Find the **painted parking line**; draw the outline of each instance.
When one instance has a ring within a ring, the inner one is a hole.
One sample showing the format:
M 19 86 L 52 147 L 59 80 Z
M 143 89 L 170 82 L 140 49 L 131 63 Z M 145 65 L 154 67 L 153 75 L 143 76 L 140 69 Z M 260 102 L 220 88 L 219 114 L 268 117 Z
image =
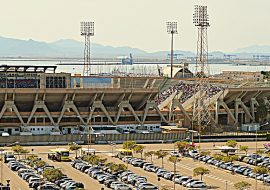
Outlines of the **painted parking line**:
M 210 174 L 204 176 L 220 181 L 228 184 L 229 185 L 234 185 L 234 183 L 230 181 L 226 180 L 216 176 L 214 176 Z M 185 165 L 181 164 L 177 164 L 177 166 L 179 166 L 188 170 L 193 171 L 193 169 L 196 167 L 192 167 Z

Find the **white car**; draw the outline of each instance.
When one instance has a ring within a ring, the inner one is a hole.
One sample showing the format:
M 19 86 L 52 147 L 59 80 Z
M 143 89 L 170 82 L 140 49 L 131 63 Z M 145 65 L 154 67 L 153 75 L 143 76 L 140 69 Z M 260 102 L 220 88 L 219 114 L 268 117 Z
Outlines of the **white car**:
M 196 150 L 190 150 L 189 153 L 190 156 L 193 157 L 199 154 L 200 153 Z
M 192 182 L 187 184 L 186 187 L 191 188 L 206 188 L 206 184 L 204 182 L 200 181 L 194 181 Z
M 115 186 L 120 184 L 124 184 L 122 182 L 116 181 L 114 182 L 112 182 L 110 186 L 111 189 L 114 189 Z
M 172 156 L 180 157 L 181 156 L 179 152 L 177 151 L 171 151 L 170 154 Z

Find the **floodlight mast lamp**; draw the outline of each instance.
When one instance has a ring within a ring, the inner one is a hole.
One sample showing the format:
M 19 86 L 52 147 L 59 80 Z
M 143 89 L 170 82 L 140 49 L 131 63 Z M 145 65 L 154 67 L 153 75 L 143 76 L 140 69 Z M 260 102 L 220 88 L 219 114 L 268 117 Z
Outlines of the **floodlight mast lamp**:
M 174 53 L 173 48 L 173 40 L 174 34 L 178 34 L 177 27 L 177 22 L 168 22 L 166 23 L 167 27 L 167 30 L 168 34 L 171 34 L 171 55 L 170 60 L 171 58 L 170 62 L 171 60 L 171 70 L 170 77 L 173 78 L 173 56 L 174 58 L 173 53 L 174 55 L 173 51 Z
M 80 31 L 81 29 L 81 36 L 84 36 L 85 38 L 84 56 L 84 61 L 83 76 L 90 76 L 91 72 L 90 67 L 90 37 L 93 36 L 94 36 L 94 22 L 81 22 Z
M 200 135 L 203 129 L 209 125 L 212 118 L 209 108 L 210 108 L 209 83 L 208 76 L 209 78 L 208 55 L 208 48 L 207 33 L 207 29 L 210 25 L 209 24 L 209 17 L 207 11 L 207 6 L 203 6 L 195 5 L 195 11 L 193 15 L 193 22 L 198 29 L 197 52 L 196 62 L 195 75 L 198 79 L 197 81 L 198 91 L 198 96 L 195 98 L 193 106 L 192 129 L 196 125 Z

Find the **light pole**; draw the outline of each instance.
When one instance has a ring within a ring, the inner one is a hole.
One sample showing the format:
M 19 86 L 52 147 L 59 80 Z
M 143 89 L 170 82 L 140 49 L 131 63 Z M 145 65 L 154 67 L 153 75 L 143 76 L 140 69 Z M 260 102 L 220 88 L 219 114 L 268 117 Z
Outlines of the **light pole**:
M 257 155 L 258 143 L 258 127 L 257 125 L 256 127 L 256 141 L 255 148 L 256 156 L 255 165 L 257 168 L 257 161 L 258 153 Z M 257 174 L 255 171 L 255 190 L 257 190 Z M 260 127 L 270 124 L 267 122 L 264 124 L 259 126 Z
M 113 157 L 114 152 L 113 147 L 114 149 L 115 143 L 111 141 L 110 143 L 111 147 L 111 152 Z
M 83 72 L 83 76 L 90 76 L 91 72 L 90 71 L 90 37 L 93 36 L 94 36 L 94 22 L 81 22 L 81 28 L 80 26 L 81 32 L 81 36 L 84 36 L 85 38 L 84 58 L 84 65 Z
M 90 156 L 91 142 L 92 138 L 91 140 L 91 118 L 90 118 L 88 126 L 88 143 L 87 147 L 88 151 L 87 150 L 88 164 L 90 161 Z
M 159 186 L 160 181 L 160 177 L 158 177 L 158 190 L 160 189 L 160 184 Z
M 177 27 L 177 22 L 166 22 L 167 28 L 167 29 L 168 34 L 171 34 L 171 55 L 170 53 L 171 68 L 170 77 L 173 78 L 173 57 L 174 59 L 173 42 L 174 42 L 173 39 L 174 34 L 178 34 Z
M 256 139 L 255 150 L 256 154 L 255 167 L 257 167 L 257 135 L 258 127 L 256 127 Z M 255 170 L 255 190 L 257 190 L 257 172 L 256 171 L 258 170 Z

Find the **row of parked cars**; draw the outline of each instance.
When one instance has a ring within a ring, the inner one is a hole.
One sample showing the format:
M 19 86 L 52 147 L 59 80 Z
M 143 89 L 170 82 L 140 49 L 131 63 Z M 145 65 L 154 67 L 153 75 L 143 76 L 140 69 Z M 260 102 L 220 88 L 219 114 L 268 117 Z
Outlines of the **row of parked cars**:
M 256 174 L 251 167 L 237 164 L 230 162 L 219 161 L 214 158 L 215 157 L 209 156 L 197 155 L 193 157 L 195 158 L 194 159 L 210 164 L 219 168 L 224 169 L 229 171 L 233 174 L 239 174 L 248 177 L 263 181 L 266 183 L 270 183 L 270 175 L 268 174 Z
M 154 164 L 145 161 L 141 159 L 132 157 L 121 157 L 123 158 L 119 158 L 124 162 L 127 162 L 135 167 L 139 167 L 145 170 L 145 171 L 152 172 L 156 173 L 158 177 L 162 177 L 163 178 L 171 181 L 175 181 L 175 183 L 179 184 L 185 187 L 192 188 L 200 188 L 202 189 L 207 187 L 205 183 L 204 182 L 197 179 L 192 178 L 191 176 L 187 176 L 179 174 L 175 174 L 174 176 L 174 172 L 169 171 L 161 167 L 153 165 Z
M 7 162 L 7 165 L 11 170 L 16 171 L 17 171 L 19 177 L 28 182 L 30 188 L 32 188 L 36 190 L 45 189 L 55 190 L 59 190 L 61 189 L 54 184 L 50 182 L 43 179 L 37 171 L 30 167 L 24 162 L 15 160 Z
M 32 188 L 36 190 L 72 190 L 85 187 L 82 183 L 80 183 L 76 182 L 64 175 L 60 177 L 53 182 L 47 181 L 42 175 L 45 170 L 49 169 L 53 169 L 54 167 L 47 164 L 46 165 L 42 167 L 37 167 L 34 160 L 33 164 L 34 163 L 33 167 L 29 166 L 30 161 L 26 160 L 22 160 L 20 161 L 16 160 L 12 160 L 7 163 L 7 165 L 11 170 L 16 171 L 17 171 L 19 177 L 28 182 L 29 188 Z M 37 158 L 36 162 L 39 160 Z
M 270 158 L 266 156 L 262 156 L 257 154 L 249 154 L 251 155 L 239 156 L 239 161 L 241 161 L 251 165 L 255 165 L 263 167 L 270 169 Z
M 114 173 L 113 174 L 109 173 L 108 168 L 105 167 L 104 164 L 92 165 L 82 160 L 78 159 L 76 160 L 75 160 L 71 163 L 72 167 L 73 167 L 82 172 L 88 175 L 92 178 L 96 180 L 100 183 L 112 189 L 119 190 L 132 190 L 132 187 L 124 183 L 119 180 L 119 175 L 123 173 L 121 172 L 123 171 Z

